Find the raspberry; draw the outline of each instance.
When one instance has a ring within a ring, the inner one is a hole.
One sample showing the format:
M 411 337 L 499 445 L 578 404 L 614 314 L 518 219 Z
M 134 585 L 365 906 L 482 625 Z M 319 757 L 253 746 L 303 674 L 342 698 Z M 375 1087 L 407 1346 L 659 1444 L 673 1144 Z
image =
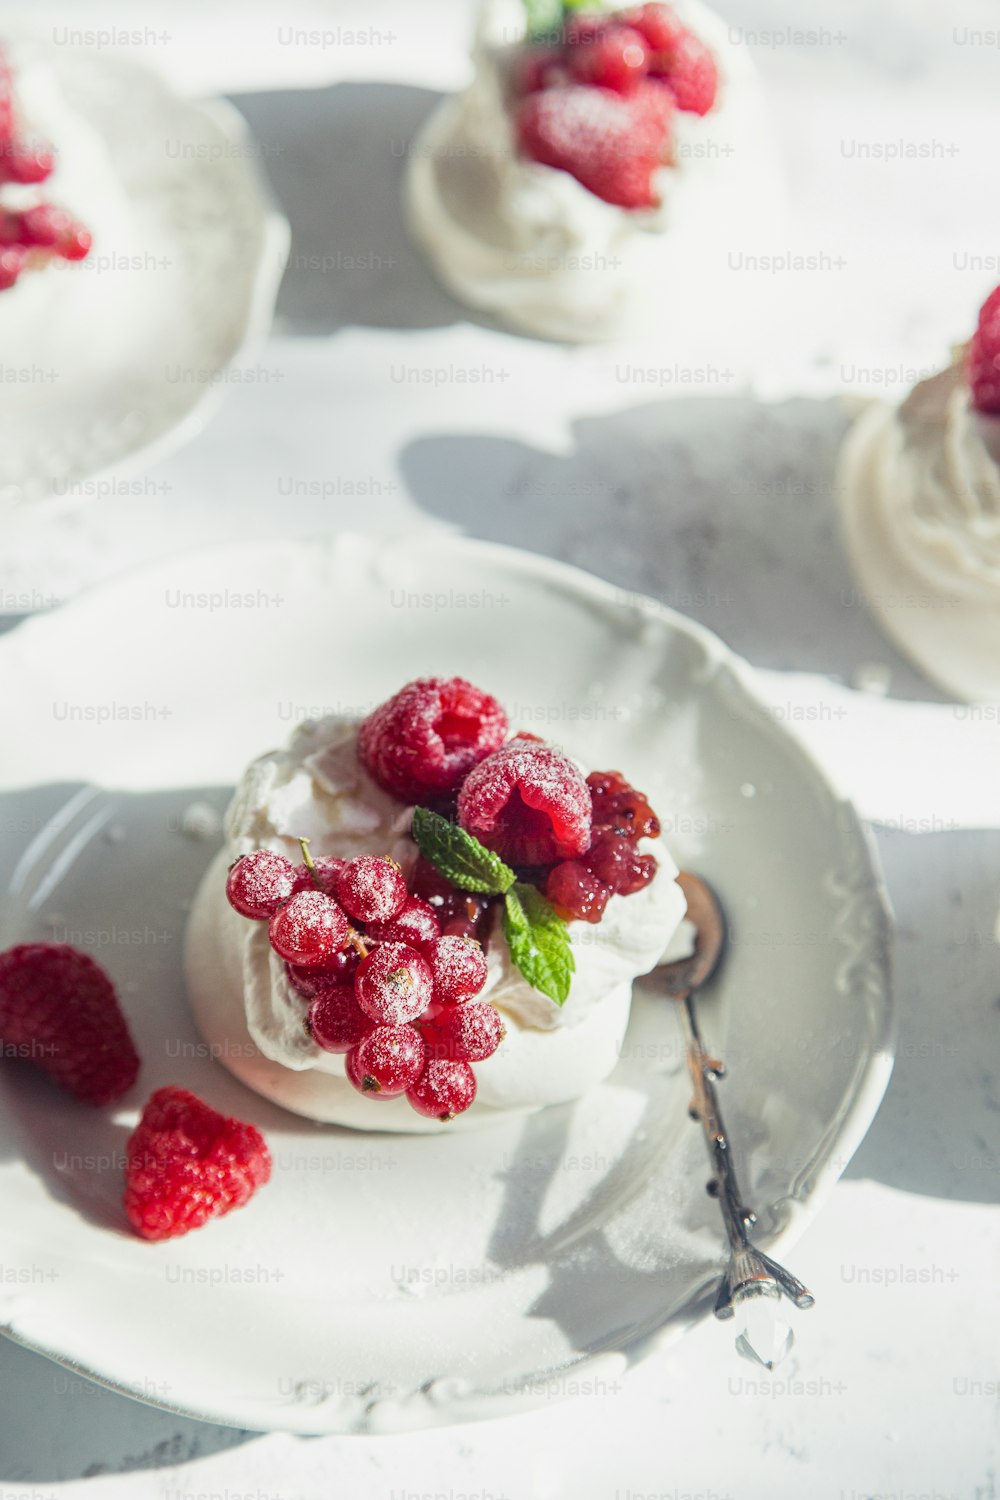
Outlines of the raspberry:
M 337 877 L 336 894 L 344 910 L 358 922 L 389 922 L 400 913 L 409 896 L 408 887 L 400 869 L 390 858 L 371 855 L 362 855 L 347 862 Z
M 458 821 L 463 828 L 511 863 L 519 865 L 541 865 L 582 853 L 590 844 L 592 799 L 580 770 L 568 758 L 548 745 L 535 741 L 514 739 L 478 765 L 465 781 L 458 797 Z
M 470 1107 L 476 1095 L 476 1080 L 472 1067 L 466 1062 L 444 1059 L 430 1059 L 415 1085 L 408 1089 L 406 1098 L 419 1114 L 447 1122 Z
M 26 944 L 0 954 L 0 1040 L 47 1073 L 56 1084 L 84 1102 L 103 1107 L 119 1099 L 134 1083 L 140 1063 L 111 981 L 102 968 L 86 954 L 63 944 Z
M 530 158 L 548 166 L 567 171 L 598 198 L 623 208 L 640 209 L 658 205 L 653 175 L 659 167 L 667 144 L 666 126 L 639 96 L 626 97 L 610 89 L 578 85 L 529 95 L 517 105 L 515 120 L 520 149 Z
M 302 967 L 292 964 L 286 964 L 286 973 L 293 989 L 305 998 L 314 999 L 326 990 L 338 984 L 348 984 L 353 988 L 355 974 L 361 957 L 355 948 L 348 946 L 336 952 L 322 966 Z
M 1000 286 L 987 297 L 980 311 L 977 328 L 968 347 L 966 358 L 966 368 L 973 404 L 978 411 L 988 414 L 1000 414 Z
M 426 1064 L 426 1054 L 424 1044 L 418 1032 L 410 1025 L 387 1025 L 374 1026 L 363 1038 L 349 1055 L 349 1062 L 346 1068 L 348 1078 L 361 1092 L 387 1098 L 401 1096 L 417 1082 Z
M 366 938 L 379 942 L 390 942 L 403 943 L 420 948 L 431 943 L 441 935 L 441 924 L 433 907 L 428 902 L 411 895 L 396 916 L 387 922 L 370 922 L 366 930 Z
M 644 38 L 649 49 L 654 53 L 667 52 L 673 48 L 686 31 L 685 27 L 668 5 L 660 3 L 648 3 L 636 10 L 623 13 L 621 19 L 640 33 Z
M 429 946 L 426 955 L 432 971 L 435 1000 L 450 1004 L 466 1001 L 483 990 L 488 974 L 486 959 L 480 944 L 473 939 L 462 936 L 443 936 Z
M 386 943 L 371 951 L 360 964 L 355 983 L 356 998 L 360 1007 L 376 1022 L 400 1025 L 412 1020 L 424 1010 L 433 998 L 433 981 L 431 967 L 416 949 L 400 943 Z
M 661 830 L 660 822 L 647 799 L 633 788 L 619 772 L 596 772 L 588 776 L 587 785 L 591 792 L 594 830 L 609 828 L 635 839 L 642 837 L 658 837 Z
M 573 48 L 568 57 L 570 73 L 576 81 L 610 89 L 621 94 L 627 94 L 634 91 L 647 73 L 648 52 L 645 40 L 640 32 L 627 25 L 611 25 L 591 40 Z
M 496 1051 L 505 1034 L 502 1018 L 496 1007 L 486 1001 L 471 1001 L 461 1005 L 445 1005 L 436 1009 L 420 1027 L 429 1056 L 433 1058 L 447 1058 L 471 1063 L 487 1059 Z
M 126 1214 L 137 1234 L 153 1242 L 182 1235 L 246 1203 L 258 1187 L 270 1180 L 271 1160 L 266 1143 L 255 1127 L 222 1115 L 187 1090 L 168 1086 L 153 1093 L 129 1142 L 124 1203 Z
M 437 798 L 455 791 L 470 769 L 503 742 L 507 729 L 507 718 L 498 701 L 462 679 L 427 678 L 411 682 L 364 720 L 359 733 L 359 755 L 366 770 L 382 788 L 408 803 Z
M 556 864 L 549 874 L 545 885 L 545 894 L 560 915 L 567 920 L 582 920 L 595 923 L 600 921 L 612 893 L 610 888 L 605 884 L 580 861 L 573 860 Z
M 310 1007 L 307 1020 L 307 1029 L 318 1046 L 324 1050 L 334 1053 L 347 1052 L 359 1042 L 372 1025 L 372 1020 L 358 1007 L 353 983 L 347 984 L 329 984 L 319 989 Z
M 714 106 L 718 90 L 718 69 L 714 55 L 701 39 L 685 29 L 668 50 L 651 58 L 650 72 L 652 76 L 663 78 L 673 92 L 679 109 L 704 116 Z
M 342 948 L 347 940 L 349 929 L 347 918 L 335 901 L 317 890 L 297 892 L 270 918 L 269 937 L 272 946 L 278 954 L 292 964 L 307 967 L 319 966 L 330 960 L 335 952 Z
M 227 898 L 236 911 L 249 918 L 261 920 L 268 919 L 295 893 L 297 886 L 296 869 L 284 855 L 267 849 L 259 849 L 243 856 L 234 863 L 228 873 L 226 885 Z

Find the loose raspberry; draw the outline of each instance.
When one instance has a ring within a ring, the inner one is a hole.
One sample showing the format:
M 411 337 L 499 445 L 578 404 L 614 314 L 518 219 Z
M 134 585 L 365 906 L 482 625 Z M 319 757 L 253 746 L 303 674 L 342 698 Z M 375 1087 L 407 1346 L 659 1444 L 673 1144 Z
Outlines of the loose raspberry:
M 447 1058 L 471 1063 L 484 1060 L 493 1055 L 505 1035 L 503 1021 L 497 1008 L 486 1001 L 471 1001 L 466 1004 L 436 1007 L 426 1021 L 420 1020 L 420 1029 L 430 1058 Z
M 227 898 L 236 911 L 249 918 L 261 920 L 269 919 L 297 890 L 297 876 L 295 868 L 284 855 L 267 849 L 258 849 L 239 858 L 228 872 L 226 887 Z
M 297 892 L 271 917 L 269 925 L 269 940 L 277 953 L 289 963 L 305 967 L 321 966 L 332 958 L 335 952 L 342 948 L 347 940 L 349 929 L 347 918 L 335 901 L 317 890 Z
M 488 972 L 486 959 L 481 946 L 476 940 L 460 936 L 443 936 L 429 946 L 426 955 L 432 970 L 435 1000 L 448 1004 L 456 1004 L 468 1000 L 480 992 L 486 983 Z
M 966 368 L 973 404 L 977 410 L 985 414 L 1000 414 L 1000 286 L 987 297 L 980 311 L 977 328 L 968 347 L 966 358 Z
M 612 893 L 610 888 L 605 884 L 578 859 L 556 864 L 547 877 L 545 894 L 560 916 L 567 920 L 581 920 L 597 924 L 601 919 Z
M 514 739 L 477 766 L 464 782 L 458 798 L 459 825 L 508 861 L 517 865 L 541 865 L 582 853 L 590 845 L 592 798 L 580 770 L 567 757 L 548 745 L 532 740 Z
M 308 1012 L 307 1029 L 320 1049 L 334 1053 L 344 1053 L 357 1045 L 373 1024 L 357 1003 L 353 984 L 331 984 L 319 990 Z
M 411 895 L 396 916 L 387 922 L 370 922 L 366 930 L 366 938 L 379 942 L 405 943 L 421 949 L 441 935 L 441 925 L 434 908 L 426 901 Z
M 545 165 L 567 171 L 597 197 L 628 210 L 653 207 L 659 204 L 653 177 L 660 165 L 667 145 L 665 126 L 638 96 L 626 97 L 610 89 L 578 85 L 529 95 L 517 105 L 515 120 L 520 149 L 529 157 Z
M 180 1236 L 245 1204 L 258 1187 L 270 1180 L 271 1158 L 264 1139 L 255 1127 L 220 1114 L 187 1090 L 167 1086 L 154 1092 L 129 1142 L 124 1205 L 130 1224 L 142 1238 L 157 1241 Z
M 648 61 L 648 49 L 641 33 L 628 25 L 611 25 L 592 40 L 571 49 L 568 59 L 570 72 L 576 81 L 610 89 L 621 94 L 631 94 L 646 76 Z
M 384 1097 L 398 1097 L 414 1086 L 421 1075 L 427 1061 L 424 1043 L 417 1031 L 410 1025 L 386 1025 L 373 1027 L 353 1049 L 346 1069 L 348 1078 L 362 1093 Z
M 362 725 L 359 734 L 359 754 L 364 767 L 379 785 L 405 802 L 415 803 L 453 793 L 470 769 L 502 743 L 507 731 L 507 718 L 498 701 L 462 679 L 427 678 L 412 682 L 374 711 Z
M 713 53 L 702 40 L 690 31 L 683 31 L 668 50 L 650 57 L 650 72 L 653 77 L 662 77 L 674 93 L 679 109 L 703 116 L 714 106 L 718 90 L 718 67 Z
M 429 964 L 416 949 L 400 943 L 388 943 L 380 946 L 368 954 L 359 967 L 355 984 L 356 997 L 359 1005 L 373 1020 L 382 1023 L 400 1025 L 412 1020 L 424 1010 L 433 998 L 433 979 Z
M 670 51 L 684 34 L 687 29 L 668 5 L 661 3 L 648 3 L 633 11 L 623 12 L 621 19 L 634 28 L 643 36 L 650 51 L 657 53 Z
M 430 1059 L 415 1085 L 408 1090 L 406 1096 L 412 1107 L 420 1114 L 443 1121 L 448 1121 L 469 1108 L 476 1096 L 476 1080 L 472 1067 L 466 1062 L 443 1059 Z
M 89 955 L 63 944 L 26 944 L 0 954 L 0 1039 L 9 1055 L 23 1056 L 49 1075 L 56 1084 L 84 1102 L 103 1107 L 119 1099 L 133 1084 L 141 1064 L 109 977 Z
M 360 922 L 389 922 L 401 912 L 409 897 L 407 884 L 399 866 L 386 856 L 363 855 L 347 861 L 337 878 L 336 895 L 341 905 L 349 916 Z

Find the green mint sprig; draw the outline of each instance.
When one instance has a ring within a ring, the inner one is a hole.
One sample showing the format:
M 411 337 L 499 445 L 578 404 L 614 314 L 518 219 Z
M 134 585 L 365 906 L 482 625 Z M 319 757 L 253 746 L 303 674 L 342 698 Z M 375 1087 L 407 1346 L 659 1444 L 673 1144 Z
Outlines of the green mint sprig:
M 460 890 L 504 897 L 504 933 L 514 962 L 531 986 L 562 1007 L 568 998 L 575 962 L 566 924 L 542 893 L 529 883 L 517 881 L 515 872 L 490 850 L 456 824 L 426 808 L 414 809 L 412 835 L 419 849 L 436 870 Z
M 601 8 L 600 0 L 522 0 L 526 15 L 528 36 L 531 41 L 552 41 L 560 36 L 567 16 L 580 9 L 596 10 Z

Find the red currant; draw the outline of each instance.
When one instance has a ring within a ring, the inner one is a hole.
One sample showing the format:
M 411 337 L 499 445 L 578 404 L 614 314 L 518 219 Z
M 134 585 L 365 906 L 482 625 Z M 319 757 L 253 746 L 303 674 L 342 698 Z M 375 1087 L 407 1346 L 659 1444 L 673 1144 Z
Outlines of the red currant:
M 355 984 L 357 1000 L 362 1009 L 377 1022 L 400 1025 L 412 1020 L 426 1008 L 433 996 L 433 977 L 429 964 L 416 949 L 402 943 L 386 943 L 371 951 L 362 961 L 358 969 Z
M 480 944 L 472 938 L 461 936 L 442 936 L 429 946 L 426 955 L 432 970 L 435 1000 L 453 1004 L 468 1000 L 483 989 L 488 975 L 486 959 Z
M 648 66 L 648 51 L 646 43 L 640 32 L 627 25 L 612 25 L 596 37 L 571 49 L 568 57 L 570 72 L 579 82 L 609 89 L 622 94 L 632 93 L 646 75 Z
M 434 1010 L 432 1018 L 420 1024 L 429 1055 L 434 1058 L 448 1058 L 472 1063 L 485 1060 L 496 1051 L 506 1032 L 499 1011 L 490 1003 L 483 1001 L 472 1001 L 458 1006 L 443 1006 Z
M 476 1081 L 474 1071 L 468 1063 L 450 1059 L 430 1059 L 418 1080 L 407 1092 L 406 1096 L 413 1108 L 422 1115 L 444 1121 L 450 1120 L 470 1107 L 476 1095 Z
M 376 1025 L 366 1033 L 349 1055 L 350 1063 L 346 1071 L 351 1082 L 364 1093 L 387 1097 L 398 1097 L 414 1086 L 422 1073 L 426 1063 L 425 1047 L 421 1037 L 411 1025 Z
M 368 923 L 366 937 L 378 942 L 400 942 L 419 947 L 432 943 L 441 933 L 441 925 L 434 909 L 429 903 L 417 897 L 410 897 L 397 915 L 389 921 Z
M 296 888 L 295 870 L 290 861 L 283 855 L 267 849 L 259 849 L 240 857 L 228 872 L 226 888 L 227 897 L 233 908 L 246 917 L 261 920 L 270 918 L 294 893 Z
M 370 1018 L 361 1010 L 356 1001 L 353 985 L 331 984 L 321 989 L 313 1001 L 308 1014 L 307 1028 L 317 1045 L 324 1050 L 335 1053 L 344 1053 L 357 1045 L 372 1025 Z
M 347 918 L 335 901 L 318 891 L 298 891 L 270 918 L 269 929 L 270 944 L 280 956 L 292 964 L 308 967 L 322 966 L 346 943 L 349 930 Z
M 392 860 L 385 856 L 362 855 L 347 862 L 337 876 L 336 895 L 344 909 L 355 920 L 363 922 L 389 922 L 399 914 L 409 897 L 406 881 L 398 865 Z

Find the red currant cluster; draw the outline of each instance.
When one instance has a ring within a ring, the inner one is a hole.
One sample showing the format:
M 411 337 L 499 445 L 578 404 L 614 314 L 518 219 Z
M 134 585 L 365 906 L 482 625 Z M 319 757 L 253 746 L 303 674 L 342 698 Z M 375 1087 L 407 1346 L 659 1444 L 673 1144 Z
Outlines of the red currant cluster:
M 290 983 L 310 1004 L 306 1028 L 322 1050 L 345 1054 L 345 1075 L 360 1092 L 373 1099 L 406 1098 L 418 1113 L 445 1121 L 466 1110 L 475 1099 L 476 1081 L 471 1064 L 492 1056 L 504 1035 L 500 1014 L 490 1003 L 475 1000 L 488 978 L 483 947 L 472 935 L 454 928 L 451 916 L 445 931 L 434 906 L 411 891 L 399 866 L 386 856 L 364 855 L 352 859 L 324 858 L 296 866 L 282 855 L 262 848 L 240 858 L 229 871 L 226 897 L 243 916 L 268 921 L 271 946 L 285 962 Z
M 656 838 L 661 826 L 647 799 L 618 772 L 593 772 L 587 779 L 593 806 L 591 840 L 588 850 L 578 858 L 556 863 L 548 873 L 544 892 L 560 914 L 567 918 L 599 923 L 612 894 L 632 895 L 648 884 L 656 875 L 657 861 L 653 855 L 637 853 L 637 841 L 641 838 Z
M 46 202 L 18 210 L 0 206 L 0 291 L 11 288 L 26 267 L 41 264 L 51 256 L 78 261 L 86 256 L 92 244 L 89 231 L 65 211 Z M 25 135 L 16 110 L 12 71 L 5 55 L 0 48 L 0 184 L 36 185 L 46 181 L 54 171 L 55 159 L 52 148 Z
M 527 47 L 519 56 L 513 81 L 516 126 L 521 150 L 537 162 L 567 171 L 598 197 L 628 209 L 657 206 L 654 175 L 659 167 L 672 161 L 674 120 L 677 109 L 704 115 L 714 106 L 718 88 L 718 68 L 711 50 L 682 23 L 668 4 L 650 3 L 631 9 L 599 14 L 571 15 L 557 44 Z

